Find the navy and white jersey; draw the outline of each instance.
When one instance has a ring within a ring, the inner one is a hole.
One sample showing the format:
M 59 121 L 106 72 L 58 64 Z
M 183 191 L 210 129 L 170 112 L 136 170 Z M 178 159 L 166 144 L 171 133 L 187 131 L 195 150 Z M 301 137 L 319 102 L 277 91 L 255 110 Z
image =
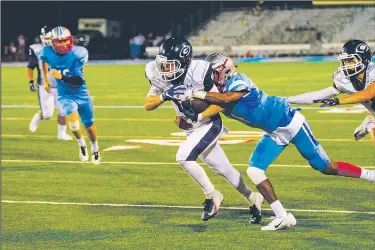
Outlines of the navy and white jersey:
M 39 85 L 43 85 L 42 64 L 41 58 L 40 58 L 42 50 L 43 50 L 44 46 L 40 43 L 36 43 L 29 46 L 29 61 L 27 67 L 33 70 L 36 68 L 37 70 L 37 84 Z M 54 78 L 48 74 L 49 76 L 49 80 L 52 88 L 56 88 L 57 83 L 56 82 L 55 78 Z
M 213 83 L 212 76 L 212 69 L 211 65 L 207 62 L 202 60 L 192 60 L 191 64 L 184 78 L 181 77 L 175 80 L 178 81 L 184 80 L 181 84 L 184 84 L 187 90 L 192 89 L 198 91 L 218 92 L 218 90 Z M 156 96 L 161 94 L 174 85 L 170 82 L 165 80 L 159 75 L 155 61 L 150 61 L 152 62 L 147 63 L 145 69 L 145 76 L 150 81 L 151 87 L 148 93 L 148 96 Z M 180 111 L 180 104 L 177 102 L 172 102 L 175 110 L 178 116 L 184 116 Z M 196 128 L 206 123 L 211 122 L 209 118 L 192 124 Z
M 278 144 L 288 144 L 298 131 L 305 119 L 301 114 L 290 107 L 285 98 L 274 96 L 269 96 L 261 90 L 244 74 L 237 74 L 230 78 L 223 89 L 223 92 L 248 92 L 242 98 L 235 103 L 229 105 L 223 112 L 227 117 L 237 120 L 251 127 L 261 129 L 268 133 Z
M 352 94 L 362 90 L 366 89 L 370 84 L 375 82 L 375 64 L 371 62 L 368 66 L 366 70 L 364 78 L 362 83 L 360 83 L 358 79 L 352 78 L 352 79 L 345 77 L 341 71 L 336 71 L 333 75 L 334 83 L 334 87 L 340 91 L 340 92 L 348 94 Z M 368 101 L 361 104 L 367 108 L 369 112 L 375 115 L 375 100 L 371 100 L 373 101 Z

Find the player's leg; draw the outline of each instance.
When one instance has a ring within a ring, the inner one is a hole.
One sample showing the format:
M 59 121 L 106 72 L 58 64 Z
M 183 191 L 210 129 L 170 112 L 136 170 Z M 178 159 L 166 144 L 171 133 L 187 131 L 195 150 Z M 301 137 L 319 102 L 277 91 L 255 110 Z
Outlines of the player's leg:
M 55 88 L 51 88 L 51 93 L 53 96 L 54 102 L 54 106 L 55 106 L 58 113 L 57 124 L 58 122 L 58 134 L 57 139 L 62 140 L 73 140 L 73 138 L 66 133 L 67 128 L 66 121 L 67 120 L 63 113 L 62 108 L 58 101 L 57 100 L 58 98 L 57 93 L 57 89 Z
M 88 100 L 81 101 L 80 99 L 79 112 L 79 113 L 81 120 L 85 127 L 87 132 L 88 132 L 89 139 L 91 143 L 92 161 L 92 163 L 96 164 L 100 164 L 100 160 L 99 147 L 97 139 L 97 130 L 95 124 L 94 126 L 93 107 L 91 99 L 91 98 L 86 99 Z
M 359 140 L 369 133 L 370 133 L 374 147 L 375 145 L 375 135 L 373 131 L 374 129 L 375 131 L 375 120 L 374 116 L 370 115 L 368 115 L 361 124 L 361 125 L 356 128 L 354 132 L 354 136 L 355 140 Z
M 52 115 L 51 114 L 51 110 L 49 106 L 51 105 L 51 101 L 50 94 L 42 87 L 44 86 L 38 86 L 38 91 L 37 96 L 38 94 L 38 100 L 40 108 L 40 111 L 35 114 L 32 119 L 29 125 L 29 130 L 34 133 L 37 129 L 40 122 L 44 119 L 48 119 L 53 115 L 53 109 L 52 111 Z
M 249 203 L 250 205 L 250 215 L 251 213 L 250 222 L 256 224 L 260 223 L 261 219 L 261 206 L 264 200 L 261 194 L 256 192 L 252 192 L 243 179 L 241 175 L 238 170 L 233 167 L 230 163 L 228 158 L 222 148 L 218 143 L 217 142 L 200 155 L 200 159 L 207 164 L 216 173 L 223 176 Z
M 72 132 L 77 140 L 77 141 L 79 145 L 79 158 L 83 161 L 87 161 L 88 159 L 88 155 L 87 148 L 85 140 L 83 136 L 82 129 L 80 125 L 78 111 L 78 105 L 76 101 L 66 98 L 61 98 L 60 96 L 59 101 L 60 106 L 61 104 L 62 112 L 67 120 L 69 128 Z
M 265 174 L 265 171 L 272 162 L 279 156 L 281 152 L 285 149 L 286 145 L 277 145 L 269 136 L 265 135 L 257 145 L 253 153 L 250 158 L 249 163 L 249 167 L 247 173 L 250 178 L 256 186 L 259 191 L 264 197 L 270 205 L 272 209 L 276 216 L 277 217 L 266 226 L 261 229 L 267 231 L 272 230 L 276 230 L 293 226 L 297 223 L 294 217 L 291 213 L 287 213 L 285 209 L 277 197 L 273 187 L 271 183 Z
M 336 175 L 355 178 L 360 178 L 366 180 L 375 182 L 375 170 L 367 170 L 351 164 L 344 162 L 337 162 L 331 161 L 322 147 L 313 135 L 311 130 L 307 122 L 304 122 L 300 130 L 291 142 L 296 146 L 298 150 L 304 158 L 308 160 L 310 165 L 315 169 L 327 175 Z
M 220 136 L 222 129 L 222 122 L 220 118 L 211 123 L 198 128 L 188 135 L 185 141 L 180 145 L 175 158 L 182 167 L 202 189 L 206 197 L 204 204 L 204 210 L 202 216 L 202 220 L 206 221 L 214 216 L 217 212 L 223 200 L 223 197 L 221 193 L 215 189 L 214 185 L 212 184 L 203 168 L 196 162 L 198 156 L 214 143 L 215 143 Z

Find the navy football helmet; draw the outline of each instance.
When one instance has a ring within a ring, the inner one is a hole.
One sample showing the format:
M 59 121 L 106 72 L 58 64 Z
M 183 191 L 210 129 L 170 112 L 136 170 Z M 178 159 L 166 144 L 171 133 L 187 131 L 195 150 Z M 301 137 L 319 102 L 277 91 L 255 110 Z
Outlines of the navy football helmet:
M 364 71 L 367 67 L 371 60 L 371 52 L 369 46 L 364 42 L 360 40 L 350 40 L 344 44 L 341 52 L 337 59 L 341 61 L 341 65 L 338 69 L 343 73 L 345 77 L 349 78 L 350 77 L 355 76 Z
M 185 75 L 191 63 L 192 57 L 193 52 L 191 44 L 185 39 L 172 37 L 163 42 L 159 49 L 159 52 L 155 59 L 157 67 L 158 72 L 164 80 L 171 81 L 175 80 L 181 76 Z

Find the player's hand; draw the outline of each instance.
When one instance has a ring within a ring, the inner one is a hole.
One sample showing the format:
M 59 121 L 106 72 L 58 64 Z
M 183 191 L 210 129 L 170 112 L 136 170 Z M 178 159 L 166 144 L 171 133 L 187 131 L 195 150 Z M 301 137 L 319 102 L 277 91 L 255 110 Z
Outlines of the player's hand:
M 37 90 L 36 83 L 35 85 L 34 80 L 30 80 L 32 81 L 29 81 L 29 85 L 30 91 L 35 92 Z
M 58 70 L 54 69 L 52 69 L 50 73 L 52 77 L 56 78 L 57 79 L 62 79 L 62 75 Z
M 319 106 L 322 107 L 326 107 L 339 105 L 339 100 L 336 96 L 335 98 L 329 99 L 323 99 L 313 100 L 314 103 L 323 103 Z
M 194 97 L 194 93 L 193 89 L 189 89 L 185 91 L 179 98 L 180 101 L 186 101 L 192 99 Z
M 177 86 L 173 86 L 166 91 L 162 94 L 161 95 L 161 99 L 164 101 L 179 100 L 180 96 L 181 96 L 185 93 L 186 89 L 187 88 L 183 85 L 175 85 Z
M 189 119 L 194 122 L 197 122 L 198 118 L 198 114 L 193 110 L 191 102 L 184 102 L 187 104 L 183 105 L 183 106 L 181 110 L 180 110 L 184 115 L 185 116 Z
M 49 93 L 51 93 L 51 88 L 49 83 L 44 83 L 44 89 Z

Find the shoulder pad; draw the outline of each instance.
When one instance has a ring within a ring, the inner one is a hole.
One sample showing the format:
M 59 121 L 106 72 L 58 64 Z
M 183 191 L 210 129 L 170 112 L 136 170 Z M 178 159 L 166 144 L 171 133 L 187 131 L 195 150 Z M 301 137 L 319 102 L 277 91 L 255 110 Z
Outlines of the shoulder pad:
M 88 52 L 86 48 L 82 46 L 74 46 L 73 49 L 74 47 L 74 52 L 76 59 L 82 63 L 83 64 L 87 63 L 88 59 Z
M 158 74 L 156 67 L 156 63 L 155 61 L 151 61 L 147 63 L 145 67 L 145 75 L 148 80 L 152 80 L 156 78 L 157 78 Z

